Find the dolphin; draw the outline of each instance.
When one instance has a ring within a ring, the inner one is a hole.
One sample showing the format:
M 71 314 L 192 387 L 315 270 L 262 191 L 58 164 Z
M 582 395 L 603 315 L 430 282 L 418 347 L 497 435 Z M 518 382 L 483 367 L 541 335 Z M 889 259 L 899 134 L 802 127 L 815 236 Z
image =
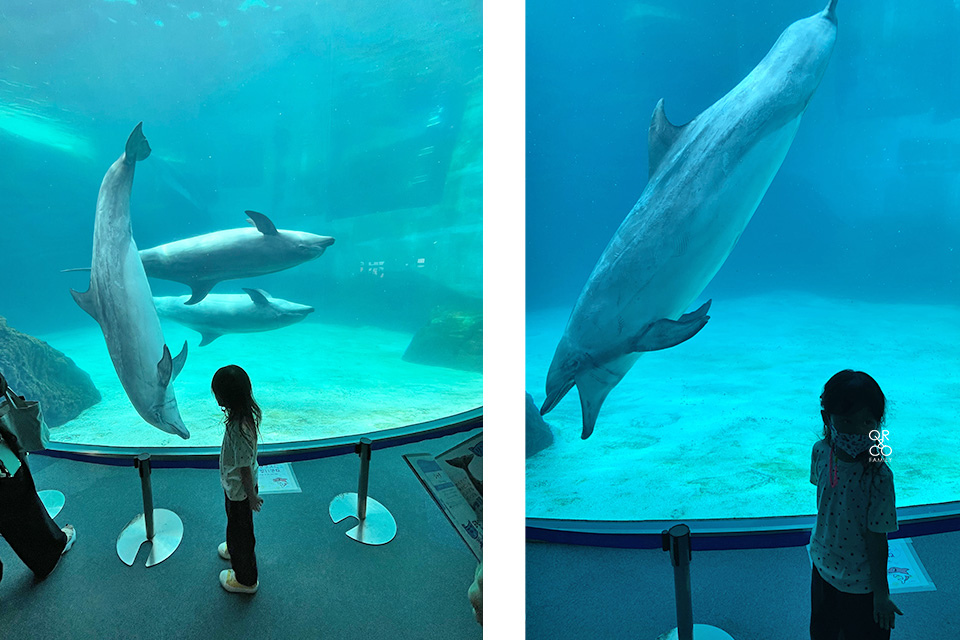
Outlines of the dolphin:
M 672 347 L 694 336 L 707 323 L 710 301 L 691 313 L 683 314 L 706 287 L 735 246 L 789 150 L 803 114 L 828 65 L 837 34 L 836 0 L 830 0 L 825 10 L 789 25 L 764 58 L 735 88 L 687 124 L 677 127 L 666 119 L 662 98 L 655 107 L 648 134 L 649 180 L 643 192 L 603 252 L 579 296 L 554 355 L 546 379 L 546 396 L 540 414 L 551 411 L 575 384 L 581 400 L 583 440 L 592 434 L 603 401 L 643 353 Z
M 446 463 L 451 466 L 463 470 L 474 487 L 481 496 L 483 495 L 483 483 L 473 475 L 469 468 L 470 463 L 474 458 L 474 454 L 468 454 L 451 460 L 447 460 Z
M 89 289 L 82 293 L 70 290 L 76 303 L 100 324 L 110 355 L 123 388 L 134 407 L 145 421 L 161 430 L 187 439 L 190 435 L 180 416 L 172 383 L 181 371 L 187 356 L 186 341 L 178 357 L 173 358 L 164 340 L 151 292 L 132 234 L 129 205 L 136 163 L 147 158 L 151 150 L 139 123 L 128 138 L 124 152 L 105 174 L 99 192 L 95 217 L 93 247 Z
M 188 306 L 184 304 L 188 296 L 172 297 L 155 297 L 154 301 L 159 315 L 184 325 L 201 333 L 203 338 L 199 346 L 204 346 L 224 334 L 268 331 L 297 323 L 314 311 L 313 307 L 271 297 L 265 291 L 258 289 L 243 289 L 247 294 L 208 294 L 200 304 Z
M 180 240 L 140 251 L 140 255 L 146 274 L 150 277 L 182 282 L 192 288 L 192 296 L 184 303 L 191 306 L 201 301 L 217 283 L 223 280 L 252 277 L 284 270 L 319 257 L 334 242 L 334 238 L 300 231 L 278 230 L 266 215 L 253 211 L 245 211 L 256 228 L 239 228 L 219 231 Z

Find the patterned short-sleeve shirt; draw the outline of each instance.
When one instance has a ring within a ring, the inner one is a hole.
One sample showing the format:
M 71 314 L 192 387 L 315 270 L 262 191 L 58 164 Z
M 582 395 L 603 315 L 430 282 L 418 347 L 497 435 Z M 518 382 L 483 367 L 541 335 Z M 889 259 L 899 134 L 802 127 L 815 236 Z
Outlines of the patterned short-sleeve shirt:
M 219 461 L 221 484 L 230 501 L 241 501 L 248 498 L 242 484 L 240 473 L 241 467 L 250 467 L 252 471 L 252 478 L 254 487 L 258 484 L 257 445 L 256 438 L 249 438 L 239 433 L 240 429 L 227 425 L 224 436 Z
M 830 448 L 825 439 L 813 445 L 810 481 L 817 486 L 817 521 L 811 537 L 810 552 L 813 561 L 824 580 L 840 591 L 848 593 L 867 593 L 871 591 L 869 562 L 867 558 L 866 531 L 886 533 L 898 531 L 893 474 L 885 463 L 872 480 L 869 474 L 865 478 L 863 463 L 836 460 L 837 487 L 830 487 Z

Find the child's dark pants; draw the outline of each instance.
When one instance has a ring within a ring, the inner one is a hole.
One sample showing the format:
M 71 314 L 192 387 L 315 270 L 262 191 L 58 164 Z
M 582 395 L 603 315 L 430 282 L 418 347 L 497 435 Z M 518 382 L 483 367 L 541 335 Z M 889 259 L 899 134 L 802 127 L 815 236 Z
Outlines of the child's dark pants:
M 23 464 L 12 477 L 0 478 L 0 533 L 18 556 L 37 578 L 44 578 L 54 569 L 67 542 L 67 537 L 50 517 L 39 497 L 27 464 Z M 0 564 L 0 577 L 2 577 L 2 564 Z
M 890 640 L 890 630 L 883 630 L 873 619 L 873 593 L 855 594 L 842 592 L 825 582 L 814 565 L 812 575 L 812 598 L 810 632 L 811 640 Z
M 253 512 L 247 500 L 237 501 L 232 501 L 225 495 L 227 519 L 226 541 L 236 579 L 241 585 L 252 586 L 258 583 L 258 575 L 256 559 L 254 551 L 255 543 L 253 524 Z

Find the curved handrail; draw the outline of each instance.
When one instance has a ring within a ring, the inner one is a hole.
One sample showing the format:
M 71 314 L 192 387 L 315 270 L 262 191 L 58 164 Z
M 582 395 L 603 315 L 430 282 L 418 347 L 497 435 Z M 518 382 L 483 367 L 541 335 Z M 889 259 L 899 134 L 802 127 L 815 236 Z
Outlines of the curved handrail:
M 258 461 L 262 465 L 313 459 L 353 453 L 356 444 L 360 438 L 370 438 L 373 449 L 382 449 L 445 436 L 481 428 L 483 423 L 483 406 L 447 417 L 397 428 L 314 440 L 264 444 L 258 447 Z M 131 466 L 134 458 L 141 453 L 150 453 L 153 468 L 175 467 L 198 468 L 214 468 L 218 466 L 220 448 L 215 446 L 197 447 L 118 447 L 51 442 L 47 449 L 35 453 L 46 456 L 69 459 L 84 462 L 120 466 Z

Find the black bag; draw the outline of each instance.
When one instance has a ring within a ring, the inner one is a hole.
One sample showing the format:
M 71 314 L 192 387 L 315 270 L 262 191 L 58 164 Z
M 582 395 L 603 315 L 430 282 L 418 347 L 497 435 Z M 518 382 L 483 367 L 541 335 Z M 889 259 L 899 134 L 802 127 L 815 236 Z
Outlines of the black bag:
M 0 405 L 0 419 L 14 434 L 23 448 L 27 451 L 32 452 L 46 449 L 50 438 L 49 429 L 44 420 L 38 401 L 26 401 L 8 388 L 5 395 L 7 401 Z

